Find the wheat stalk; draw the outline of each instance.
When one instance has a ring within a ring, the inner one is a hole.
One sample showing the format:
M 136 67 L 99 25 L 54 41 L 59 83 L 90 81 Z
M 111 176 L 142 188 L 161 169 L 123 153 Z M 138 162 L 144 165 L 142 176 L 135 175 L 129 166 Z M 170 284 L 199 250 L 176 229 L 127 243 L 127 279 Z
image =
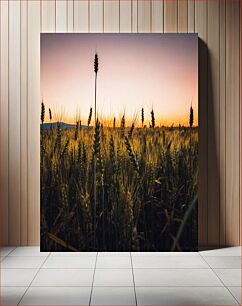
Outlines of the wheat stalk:
M 192 128 L 194 121 L 194 114 L 192 106 L 190 108 L 189 125 L 191 129 Z
M 67 155 L 69 143 L 69 140 L 70 142 L 69 138 L 68 138 L 65 143 L 63 150 L 61 153 L 61 158 L 63 158 Z
M 133 122 L 132 125 L 130 129 L 128 135 L 130 139 L 132 137 L 135 126 Z
M 43 101 L 42 99 L 41 106 L 41 121 L 42 125 L 43 125 L 45 118 L 45 106 Z
M 50 107 L 49 110 L 49 120 L 52 121 L 52 113 Z
M 125 135 L 125 115 L 124 113 L 121 119 L 121 137 L 123 138 Z
M 192 170 L 191 154 L 192 144 L 192 130 L 194 119 L 194 115 L 192 105 L 191 103 L 190 112 L 189 120 L 190 132 L 190 146 L 189 151 L 190 155 L 189 153 L 190 157 L 189 156 L 190 163 L 190 169 Z
M 155 120 L 154 111 L 152 107 L 151 116 L 151 127 L 154 128 L 155 128 Z
M 78 144 L 77 153 L 78 151 L 77 159 L 80 164 L 81 160 L 81 142 L 79 139 Z
M 115 147 L 113 136 L 114 135 L 111 135 L 110 141 L 109 144 L 110 151 L 109 149 L 110 154 L 110 158 L 112 165 L 114 169 L 114 173 L 117 169 L 117 164 L 116 160 Z
M 113 123 L 113 127 L 115 130 L 116 126 L 116 118 L 114 116 Z
M 57 138 L 56 143 L 58 148 L 60 149 L 61 145 L 61 128 L 59 120 L 57 123 Z
M 99 171 L 99 180 L 101 188 L 101 195 L 102 213 L 102 238 L 103 248 L 105 248 L 105 218 L 104 220 L 105 212 L 105 203 L 104 186 L 104 168 L 102 155 L 99 148 L 98 160 L 97 158 L 97 164 Z
M 144 109 L 142 106 L 141 112 L 141 116 L 142 128 L 144 125 Z
M 95 127 L 94 139 L 94 143 L 93 148 L 94 156 L 97 156 L 100 150 L 100 123 L 98 119 L 97 119 Z
M 79 125 L 79 121 L 76 121 L 75 133 L 74 138 L 76 141 L 78 137 Z
M 90 109 L 88 118 L 88 122 L 87 123 L 89 128 L 91 122 L 92 116 L 92 107 L 90 107 Z
M 94 248 L 96 245 L 96 216 L 97 198 L 97 184 L 96 180 L 97 172 L 97 158 L 98 154 L 100 151 L 100 123 L 97 118 L 97 120 L 95 124 L 94 140 L 93 149 L 94 156 L 93 173 L 93 183 L 94 201 L 94 211 L 93 215 L 94 221 L 93 219 L 94 225 Z
M 138 173 L 139 171 L 139 165 L 136 157 L 129 141 L 128 137 L 126 135 L 125 138 L 125 142 L 126 148 L 128 152 L 129 157 L 134 168 Z
M 96 107 L 96 103 L 97 91 L 97 75 L 99 68 L 99 62 L 98 55 L 99 54 L 95 53 L 94 61 L 94 65 L 95 79 L 95 123 L 96 121 L 96 109 L 97 111 Z

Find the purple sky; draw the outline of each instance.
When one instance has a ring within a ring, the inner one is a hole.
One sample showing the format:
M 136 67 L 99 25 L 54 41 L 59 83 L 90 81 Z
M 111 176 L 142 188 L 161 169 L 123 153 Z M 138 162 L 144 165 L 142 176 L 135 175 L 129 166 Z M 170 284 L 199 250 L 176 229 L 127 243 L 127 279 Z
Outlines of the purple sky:
M 119 119 L 124 111 L 130 120 L 136 115 L 140 116 L 140 108 L 144 106 L 146 117 L 146 124 L 149 124 L 151 107 L 154 108 L 157 124 L 188 124 L 190 103 L 193 103 L 195 118 L 195 124 L 197 124 L 198 95 L 198 40 L 196 34 L 92 34 L 77 33 L 58 34 L 47 33 L 41 35 L 41 94 L 47 107 L 51 107 L 57 113 L 62 112 L 65 121 L 74 121 L 77 114 L 85 123 L 87 119 L 90 106 L 94 106 L 94 78 L 93 63 L 95 51 L 99 57 L 98 87 L 97 98 L 97 110 L 100 117 L 108 122 L 114 116 Z

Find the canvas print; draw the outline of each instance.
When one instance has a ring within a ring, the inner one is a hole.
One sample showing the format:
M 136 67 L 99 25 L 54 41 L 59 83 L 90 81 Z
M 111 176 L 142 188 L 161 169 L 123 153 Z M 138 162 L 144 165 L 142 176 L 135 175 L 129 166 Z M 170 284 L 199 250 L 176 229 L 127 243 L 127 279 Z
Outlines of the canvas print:
M 42 33 L 41 40 L 40 152 L 41 192 L 41 251 L 68 251 L 72 252 L 97 251 L 197 251 L 198 181 L 198 39 L 196 34 L 126 34 Z

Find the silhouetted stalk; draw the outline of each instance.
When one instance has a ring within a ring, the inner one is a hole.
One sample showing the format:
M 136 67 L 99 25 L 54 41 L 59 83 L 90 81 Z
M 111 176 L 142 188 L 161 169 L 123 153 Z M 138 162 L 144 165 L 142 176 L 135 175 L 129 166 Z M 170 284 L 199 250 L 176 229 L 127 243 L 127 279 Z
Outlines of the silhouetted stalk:
M 144 125 L 144 109 L 142 106 L 141 114 L 142 128 Z
M 42 127 L 43 127 L 45 116 L 45 106 L 43 101 L 42 99 L 41 108 L 41 119 Z
M 50 107 L 49 109 L 49 118 L 51 122 L 52 120 L 52 113 Z
M 189 153 L 190 157 L 190 170 L 191 168 L 191 157 L 192 141 L 192 130 L 194 119 L 194 115 L 192 106 L 191 104 L 190 111 L 189 123 L 190 129 L 190 155 Z
M 42 100 L 41 107 L 41 137 L 40 141 L 41 153 L 41 170 L 43 166 L 43 159 L 44 151 L 43 136 L 43 127 L 45 116 L 45 106 L 43 102 L 43 98 Z
M 95 52 L 94 64 L 95 80 L 95 124 L 96 122 L 96 105 L 97 89 L 97 75 L 99 67 L 98 56 L 97 52 L 96 54 Z
M 115 130 L 116 126 L 116 118 L 114 116 L 113 123 L 113 127 Z
M 51 125 L 51 131 L 52 129 L 52 113 L 50 107 L 49 110 L 49 118 Z
M 87 125 L 88 123 L 88 127 L 89 127 L 91 122 L 92 116 L 92 107 L 90 107 L 89 115 Z
M 95 82 L 95 103 L 94 107 L 95 125 L 94 145 L 94 176 L 93 174 L 94 182 L 94 248 L 96 244 L 96 214 L 97 196 L 96 175 L 97 159 L 97 155 L 99 150 L 100 142 L 100 124 L 97 119 L 97 115 L 96 113 L 97 109 L 96 104 L 97 106 L 97 82 L 98 64 L 98 55 L 99 54 L 95 53 L 94 62 Z
M 151 116 L 151 127 L 154 128 L 155 128 L 155 120 L 154 111 L 152 107 Z
M 190 110 L 190 114 L 189 123 L 191 129 L 193 126 L 194 118 L 193 109 L 191 105 Z

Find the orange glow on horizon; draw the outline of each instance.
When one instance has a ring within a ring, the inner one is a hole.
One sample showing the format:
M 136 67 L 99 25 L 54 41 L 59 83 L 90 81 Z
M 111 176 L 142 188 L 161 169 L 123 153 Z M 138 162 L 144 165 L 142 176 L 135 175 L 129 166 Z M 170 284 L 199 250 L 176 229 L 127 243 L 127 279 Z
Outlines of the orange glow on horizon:
M 190 126 L 189 125 L 189 115 L 188 117 L 176 119 L 177 118 L 171 119 L 161 119 L 155 120 L 156 122 L 156 126 L 159 127 L 163 127 L 161 126 L 168 127 L 173 126 L 175 127 L 180 125 L 186 127 Z M 75 117 L 76 118 L 71 117 L 67 117 L 63 116 L 62 118 L 57 118 L 53 117 L 51 121 L 48 119 L 45 120 L 45 123 L 53 123 L 59 121 L 65 122 L 66 123 L 75 125 L 77 121 L 81 121 L 82 126 L 83 125 L 87 125 L 87 118 Z M 134 121 L 135 127 L 142 127 L 141 119 L 133 120 L 129 118 L 125 118 L 126 123 L 126 127 L 130 127 Z M 110 118 L 105 118 L 99 117 L 99 121 L 106 127 L 112 127 L 113 125 L 113 121 L 114 117 Z M 121 119 L 115 117 L 116 121 L 116 127 L 120 127 L 121 123 Z M 145 120 L 143 125 L 149 127 L 150 123 L 150 120 Z M 193 124 L 194 127 L 198 126 L 198 122 L 197 117 Z M 91 125 L 94 125 L 94 118 L 91 123 Z

